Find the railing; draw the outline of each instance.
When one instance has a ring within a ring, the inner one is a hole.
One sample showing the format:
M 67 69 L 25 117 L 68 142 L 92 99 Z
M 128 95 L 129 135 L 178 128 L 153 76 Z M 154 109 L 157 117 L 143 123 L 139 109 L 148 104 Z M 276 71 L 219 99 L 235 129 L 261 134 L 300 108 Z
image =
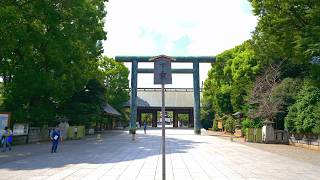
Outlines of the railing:
M 290 139 L 289 137 L 290 143 L 291 144 L 297 146 L 303 147 L 316 150 L 320 150 L 320 136 L 317 137 L 316 135 L 297 134 L 296 134 L 291 134 Z

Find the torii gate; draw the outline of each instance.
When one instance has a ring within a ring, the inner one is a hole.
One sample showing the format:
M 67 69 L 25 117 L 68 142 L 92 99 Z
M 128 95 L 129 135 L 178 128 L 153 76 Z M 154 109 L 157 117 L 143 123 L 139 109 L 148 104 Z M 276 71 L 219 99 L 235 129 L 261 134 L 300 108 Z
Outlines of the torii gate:
M 172 73 L 181 74 L 193 74 L 194 100 L 194 134 L 201 134 L 200 110 L 200 93 L 199 70 L 199 63 L 214 63 L 216 59 L 215 57 L 203 56 L 190 56 L 186 57 L 182 56 L 177 57 L 171 57 L 175 59 L 175 61 L 171 63 L 193 63 L 193 69 L 172 69 Z M 143 68 L 138 69 L 138 62 L 151 62 L 150 59 L 154 57 L 146 56 L 115 56 L 115 60 L 119 62 L 132 62 L 131 75 L 131 98 L 130 107 L 131 111 L 130 116 L 130 129 L 136 129 L 137 109 L 137 73 L 153 73 L 153 68 L 149 69 Z M 164 54 L 160 56 L 165 56 Z

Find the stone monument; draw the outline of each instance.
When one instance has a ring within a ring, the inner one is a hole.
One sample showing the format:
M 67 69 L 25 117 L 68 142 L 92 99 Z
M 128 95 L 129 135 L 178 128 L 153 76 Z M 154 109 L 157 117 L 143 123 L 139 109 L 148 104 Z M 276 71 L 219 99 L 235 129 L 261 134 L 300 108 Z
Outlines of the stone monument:
M 274 143 L 275 139 L 274 134 L 274 129 L 272 125 L 273 122 L 271 121 L 266 120 L 264 123 L 264 126 L 262 128 L 262 142 L 265 143 Z

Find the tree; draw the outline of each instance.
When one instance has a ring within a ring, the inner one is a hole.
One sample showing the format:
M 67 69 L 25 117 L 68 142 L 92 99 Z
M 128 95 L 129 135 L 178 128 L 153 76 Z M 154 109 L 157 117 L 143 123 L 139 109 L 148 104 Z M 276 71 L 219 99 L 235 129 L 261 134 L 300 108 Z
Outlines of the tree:
M 142 124 L 146 121 L 148 125 L 151 125 L 152 123 L 152 114 L 150 113 L 142 113 L 141 116 Z
M 100 78 L 104 84 L 106 88 L 106 94 L 107 102 L 113 106 L 113 107 L 122 112 L 124 112 L 123 109 L 123 104 L 129 100 L 129 82 L 128 78 L 129 72 L 128 68 L 122 63 L 121 62 L 117 62 L 113 59 L 106 57 L 102 57 L 99 61 Z
M 61 105 L 65 103 L 74 93 L 83 89 L 92 74 L 92 70 L 97 68 L 96 62 L 102 51 L 102 45 L 101 41 L 106 38 L 106 34 L 103 29 L 104 25 L 103 19 L 106 14 L 104 7 L 104 0 L 84 1 L 86 0 L 54 1 L 18 1 L 4 0 L 0 2 L 0 45 L 0 75 L 3 80 L 4 86 L 4 106 L 6 110 L 12 112 L 13 118 L 16 122 L 28 122 L 32 125 L 54 124 L 54 121 L 59 112 L 57 111 Z
M 189 123 L 189 114 L 178 114 L 178 121 L 180 121 L 183 125 L 184 126 L 188 125 Z
M 296 98 L 296 102 L 290 107 L 289 108 L 289 112 L 286 118 L 285 119 L 285 124 L 287 129 L 292 132 L 305 133 L 318 132 L 319 128 L 319 119 L 317 119 L 319 116 L 319 112 L 320 92 L 320 88 L 313 85 L 310 81 L 306 80 L 305 81 L 301 90 L 298 94 Z
M 217 61 L 213 63 L 206 80 L 204 84 L 203 101 L 202 100 L 203 107 L 208 106 L 205 104 L 210 104 L 211 110 L 217 112 L 219 116 L 223 116 L 223 114 L 230 114 L 236 111 L 248 112 L 248 106 L 246 102 L 248 101 L 248 96 L 252 87 L 252 82 L 256 74 L 259 73 L 261 66 L 260 62 L 255 57 L 255 55 L 252 49 L 252 41 L 247 41 L 242 44 L 224 52 L 218 55 L 217 56 Z
M 69 119 L 71 124 L 78 125 L 83 125 L 90 126 L 94 123 L 101 122 L 105 120 L 104 110 L 103 109 L 107 102 L 105 94 L 106 90 L 105 86 L 95 79 L 90 79 L 87 84 L 85 88 L 78 92 L 76 92 L 66 104 L 64 108 L 61 110 L 65 116 Z
M 4 96 L 3 98 L 3 91 L 4 91 L 3 87 L 4 89 L 3 84 L 4 83 L 0 82 L 0 110 L 2 109 L 2 105 L 4 98 L 3 100 Z
M 270 121 L 274 121 L 274 119 L 278 111 L 279 103 L 283 103 L 278 101 L 273 101 L 272 96 L 272 92 L 277 86 L 280 82 L 280 71 L 281 65 L 273 64 L 270 65 L 270 66 L 265 69 L 264 73 L 256 77 L 255 84 L 252 91 L 249 103 L 253 106 L 253 111 L 250 113 L 251 119 L 260 118 Z
M 271 95 L 271 102 L 272 102 L 277 105 L 277 110 L 275 118 L 275 128 L 278 129 L 284 129 L 284 120 L 288 113 L 288 107 L 289 107 L 295 103 L 295 98 L 300 90 L 303 83 L 303 80 L 299 78 L 285 78 L 272 90 Z
M 311 58 L 320 54 L 320 21 L 319 23 L 320 15 L 320 1 L 310 1 L 302 0 L 298 1 L 286 0 L 249 0 L 253 8 L 253 12 L 260 19 L 253 35 L 253 39 L 255 47 L 256 54 L 260 56 L 261 59 L 265 59 L 269 63 L 276 63 L 280 60 L 283 61 L 287 61 L 287 64 L 298 66 L 303 66 L 310 61 Z M 296 74 L 304 73 L 306 69 L 302 70 L 298 68 Z

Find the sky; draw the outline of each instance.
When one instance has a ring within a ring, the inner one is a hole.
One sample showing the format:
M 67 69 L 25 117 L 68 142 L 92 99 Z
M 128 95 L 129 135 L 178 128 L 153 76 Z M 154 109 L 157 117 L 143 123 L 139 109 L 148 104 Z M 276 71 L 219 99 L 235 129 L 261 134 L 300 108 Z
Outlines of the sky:
M 104 55 L 109 57 L 122 56 L 156 56 L 162 54 L 170 56 L 214 56 L 239 44 L 251 38 L 251 33 L 254 29 L 257 23 L 257 17 L 253 16 L 251 6 L 247 0 L 146 0 L 110 0 L 107 4 L 107 16 L 105 20 L 105 29 L 107 32 L 107 39 L 104 43 Z M 193 88 L 193 83 L 192 74 L 173 74 L 172 85 L 165 85 L 169 88 Z M 161 87 L 158 85 L 153 85 L 153 74 L 138 74 L 138 88 Z M 207 73 L 210 68 L 211 64 L 200 64 L 200 83 L 207 78 Z M 192 68 L 192 63 L 173 63 L 171 68 Z M 152 68 L 154 63 L 139 63 L 139 68 Z M 131 63 L 124 64 L 131 70 Z

